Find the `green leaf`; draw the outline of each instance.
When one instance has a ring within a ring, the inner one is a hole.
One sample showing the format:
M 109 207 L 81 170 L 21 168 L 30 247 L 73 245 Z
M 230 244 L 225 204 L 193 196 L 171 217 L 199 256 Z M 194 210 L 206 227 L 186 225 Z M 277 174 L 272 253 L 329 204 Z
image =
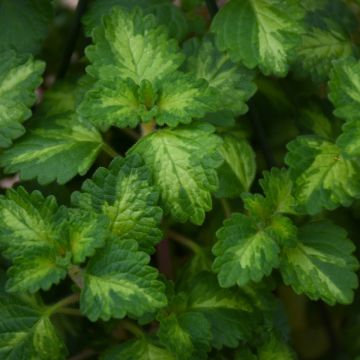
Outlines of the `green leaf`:
M 59 337 L 45 310 L 34 304 L 28 303 L 9 295 L 0 295 L 0 357 L 5 360 L 29 359 L 30 360 L 63 360 L 68 353 L 63 342 Z
M 342 150 L 351 156 L 360 156 L 360 143 L 359 139 L 360 131 L 360 121 L 358 115 L 360 108 L 360 62 L 353 59 L 347 59 L 347 60 L 336 62 L 331 73 L 329 85 L 330 89 L 329 98 L 335 106 L 334 114 L 339 117 L 346 120 L 345 124 L 343 126 L 343 132 L 338 139 L 337 143 Z
M 183 56 L 179 51 L 175 40 L 169 40 L 166 30 L 162 27 L 157 25 L 155 17 L 152 14 L 144 16 L 140 9 L 137 8 L 130 13 L 119 8 L 115 8 L 111 10 L 110 15 L 104 16 L 103 21 L 103 25 L 96 28 L 92 33 L 94 44 L 89 46 L 86 50 L 86 54 L 92 64 L 87 69 L 88 73 L 96 78 L 112 80 L 117 76 L 124 79 L 129 78 L 139 85 L 142 80 L 148 80 L 151 82 L 160 81 L 168 75 L 173 73 L 180 65 L 183 60 Z
M 327 221 L 322 221 L 305 225 L 299 229 L 299 242 L 295 248 L 287 248 L 283 251 L 280 268 L 285 284 L 291 285 L 296 293 L 305 293 L 310 299 L 315 300 L 321 299 L 332 306 L 336 303 L 347 304 L 352 302 L 353 298 L 353 291 L 358 285 L 358 280 L 355 271 L 358 267 L 358 261 L 351 254 L 354 252 L 355 248 L 351 241 L 347 239 L 347 234 L 343 229 Z
M 351 41 L 349 37 L 339 25 L 330 19 L 326 19 L 326 28 L 324 28 L 313 26 L 308 26 L 306 30 L 301 36 L 301 42 L 296 49 L 296 58 L 295 69 L 301 74 L 310 75 L 314 81 L 322 81 L 327 79 L 332 66 L 332 62 L 337 59 L 345 58 L 352 55 L 353 51 Z
M 11 145 L 11 140 L 21 136 L 25 131 L 21 123 L 31 116 L 31 110 L 28 108 L 33 105 L 36 99 L 35 90 L 40 84 L 42 80 L 41 75 L 44 69 L 44 64 L 39 61 L 35 61 L 31 58 L 22 56 L 18 56 L 12 51 L 0 52 L 0 147 L 6 147 Z
M 108 15 L 114 6 L 120 6 L 125 9 L 130 10 L 137 6 L 143 10 L 145 14 L 149 13 L 154 14 L 159 24 L 165 25 L 166 26 L 170 36 L 178 39 L 179 40 L 183 40 L 187 33 L 188 29 L 187 21 L 182 11 L 176 6 L 168 0 L 133 0 L 130 2 L 126 0 L 94 0 L 89 5 L 86 14 L 82 19 L 85 29 L 87 35 L 91 35 L 91 32 L 94 27 L 101 24 L 101 19 L 104 15 Z
M 301 27 L 300 22 L 303 16 L 303 12 L 296 0 L 232 0 L 222 8 L 213 20 L 211 29 L 216 35 L 216 43 L 220 50 L 229 52 L 230 57 L 235 61 L 242 61 L 247 67 L 251 68 L 258 66 L 265 75 L 270 75 L 285 76 L 288 70 L 289 58 L 295 45 L 297 44 Z
M 92 180 L 86 180 L 82 187 L 82 193 L 77 192 L 73 194 L 72 199 L 73 203 L 79 207 L 90 212 L 94 211 L 99 214 L 104 214 L 108 219 L 110 223 L 109 228 L 113 235 L 121 239 L 129 239 L 136 240 L 141 248 L 150 253 L 154 251 L 153 246 L 160 241 L 162 234 L 158 226 L 162 216 L 162 212 L 160 208 L 156 206 L 158 199 L 158 192 L 150 182 L 150 174 L 139 155 L 134 154 L 123 159 L 118 158 L 113 161 L 108 169 L 102 168 L 98 169 L 95 173 Z
M 16 142 L 15 145 L 0 155 L 0 165 L 4 167 L 7 173 L 13 173 L 19 171 L 21 178 L 25 180 L 37 178 L 40 184 L 46 184 L 55 180 L 60 184 L 64 184 L 78 174 L 83 175 L 87 172 L 93 163 L 104 144 L 100 134 L 93 126 L 79 119 L 75 113 L 71 112 L 66 112 L 58 115 L 38 119 L 30 129 L 28 133 Z
M 76 209 L 68 209 L 68 221 L 67 225 L 69 233 L 69 245 L 72 255 L 72 262 L 75 264 L 80 264 L 85 261 L 86 258 L 94 255 L 97 248 L 98 249 L 105 245 L 105 240 L 108 234 L 108 219 L 104 216 L 98 215 L 93 212 Z
M 13 49 L 20 53 L 38 53 L 42 47 L 42 43 L 48 33 L 48 29 L 53 16 L 53 6 L 51 1 L 35 0 L 19 0 L 15 1 L 9 0 L 0 0 L 0 53 L 5 50 L 9 49 Z
M 188 60 L 186 65 L 187 71 L 195 75 L 196 79 L 204 79 L 208 82 L 210 87 L 214 89 L 216 96 L 216 105 L 218 111 L 224 109 L 230 111 L 235 115 L 245 114 L 248 109 L 246 102 L 256 91 L 256 85 L 252 82 L 254 73 L 239 64 L 232 62 L 227 54 L 219 51 L 216 47 L 212 38 L 208 37 L 201 42 L 196 39 L 187 44 L 187 47 L 194 47 L 192 55 Z
M 218 169 L 219 185 L 219 189 L 216 194 L 219 197 L 231 198 L 240 196 L 244 192 L 249 191 L 255 176 L 256 168 L 255 154 L 252 148 L 246 140 L 233 136 L 230 134 L 226 134 L 222 136 L 223 142 L 220 152 L 224 159 L 224 163 Z
M 285 169 L 274 168 L 270 171 L 264 172 L 263 177 L 259 182 L 264 192 L 268 206 L 276 213 L 293 213 L 296 203 L 294 198 L 292 195 L 293 188 L 293 184 L 288 171 Z
M 140 339 L 128 341 L 111 349 L 105 353 L 101 359 L 104 360 L 168 360 L 175 360 L 176 358 L 169 352 L 166 349 L 162 348 L 145 338 Z
M 205 211 L 211 210 L 212 206 L 211 193 L 217 189 L 218 183 L 216 169 L 221 163 L 221 158 L 217 150 L 221 144 L 221 139 L 214 134 L 214 129 L 210 124 L 198 123 L 193 125 L 174 129 L 162 129 L 151 134 L 142 139 L 129 150 L 129 154 L 136 153 L 140 154 L 151 171 L 155 184 L 160 188 L 160 200 L 165 211 L 181 222 L 190 220 L 195 224 L 201 224 L 205 217 Z
M 281 339 L 279 335 L 271 333 L 268 339 L 264 343 L 259 346 L 258 351 L 258 355 L 257 360 L 293 360 L 298 359 L 294 353 L 285 342 Z
M 270 275 L 273 269 L 279 265 L 279 257 L 280 249 L 277 240 L 276 234 L 270 226 L 264 228 L 260 227 L 254 219 L 248 216 L 242 214 L 234 213 L 229 219 L 225 220 L 224 225 L 217 233 L 218 241 L 213 248 L 213 252 L 216 257 L 213 264 L 213 269 L 218 275 L 219 284 L 223 287 L 229 287 L 237 284 L 241 286 L 245 285 L 251 281 L 259 282 L 265 276 Z
M 251 339 L 255 330 L 259 325 L 262 319 L 262 315 L 261 311 L 265 309 L 265 305 L 261 303 L 263 296 L 260 292 L 245 286 L 241 289 L 224 289 L 220 288 L 215 275 L 209 272 L 201 272 L 192 281 L 187 284 L 186 293 L 187 300 L 186 311 L 201 314 L 207 319 L 210 325 L 212 336 L 211 344 L 215 349 L 220 349 L 224 346 L 232 348 L 236 348 L 241 340 L 245 341 Z
M 288 144 L 289 153 L 287 155 L 285 160 L 290 169 L 290 173 L 295 185 L 295 193 L 297 202 L 301 209 L 312 215 L 319 213 L 323 209 L 332 210 L 339 206 L 349 206 L 352 202 L 354 198 L 360 198 L 360 184 L 358 180 L 360 172 L 360 164 L 357 159 L 351 160 L 342 155 L 341 151 L 338 146 L 328 141 L 316 136 L 301 136 Z
M 211 348 L 210 344 L 212 337 L 210 325 L 206 318 L 203 314 L 196 312 L 188 312 L 180 315 L 170 314 L 169 316 L 160 319 L 160 326 L 158 335 L 162 343 L 170 352 L 174 354 L 176 359 L 182 360 L 191 359 L 207 359 L 207 354 Z
M 91 258 L 84 275 L 84 287 L 81 293 L 80 306 L 82 313 L 86 315 L 91 321 L 95 321 L 99 319 L 108 320 L 112 317 L 120 319 L 129 314 L 134 317 L 140 317 L 146 313 L 155 311 L 160 308 L 166 305 L 167 301 L 164 291 L 164 284 L 157 279 L 158 273 L 156 269 L 148 265 L 150 261 L 150 257 L 143 252 L 139 251 L 136 242 L 132 240 L 123 240 L 119 241 L 115 238 L 109 239 L 105 248 L 99 250 L 95 256 Z
M 37 191 L 29 194 L 21 187 L 16 190 L 8 191 L 7 196 L 0 199 L 0 244 L 6 248 L 5 255 L 14 262 L 7 274 L 11 277 L 7 283 L 7 290 L 11 292 L 35 292 L 40 289 L 48 290 L 52 284 L 57 283 L 67 275 L 67 268 L 70 262 L 70 255 L 67 250 L 67 241 L 62 232 L 62 219 L 57 214 L 57 205 L 54 197 L 45 198 Z

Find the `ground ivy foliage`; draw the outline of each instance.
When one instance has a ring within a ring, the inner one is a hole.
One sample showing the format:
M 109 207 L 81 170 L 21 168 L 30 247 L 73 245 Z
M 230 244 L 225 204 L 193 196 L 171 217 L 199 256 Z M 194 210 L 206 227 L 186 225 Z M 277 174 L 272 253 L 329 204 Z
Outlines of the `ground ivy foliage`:
M 349 359 L 360 355 L 355 345 L 348 346 L 342 337 L 358 328 L 358 230 L 360 187 L 360 64 L 358 60 L 358 27 L 359 1 L 231 0 L 225 2 L 184 0 L 177 4 L 169 0 L 92 0 L 86 8 L 81 0 L 74 16 L 74 31 L 80 26 L 81 41 L 70 41 L 70 56 L 55 74 L 54 69 L 62 56 L 51 54 L 62 42 L 62 27 L 72 14 L 57 2 L 0 0 L 0 277 L 0 358 L 11 360 L 55 360 L 92 357 L 107 360 L 297 359 L 317 357 L 297 345 L 311 341 L 299 336 L 315 322 L 321 337 L 339 341 L 320 356 L 327 359 L 337 348 Z M 308 318 L 320 305 L 323 319 Z M 292 328 L 300 320 L 302 331 Z M 317 337 L 310 347 L 316 352 Z M 329 313 L 328 305 L 339 305 Z

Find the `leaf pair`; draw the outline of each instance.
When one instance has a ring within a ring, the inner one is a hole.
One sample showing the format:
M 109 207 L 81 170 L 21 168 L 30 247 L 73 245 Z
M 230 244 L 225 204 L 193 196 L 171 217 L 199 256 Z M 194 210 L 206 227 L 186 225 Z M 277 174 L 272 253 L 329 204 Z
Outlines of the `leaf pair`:
M 322 299 L 331 305 L 337 302 L 344 303 L 351 303 L 353 295 L 353 289 L 357 287 L 357 278 L 355 272 L 358 266 L 357 260 L 351 255 L 355 248 L 353 244 L 347 239 L 346 234 L 341 228 L 326 221 L 310 223 L 297 229 L 289 218 L 282 214 L 294 214 L 295 200 L 292 195 L 292 183 L 287 171 L 273 169 L 271 173 L 266 173 L 261 184 L 266 196 L 256 195 L 243 196 L 244 204 L 247 214 L 233 214 L 231 218 L 225 221 L 223 226 L 217 233 L 218 241 L 213 248 L 213 252 L 216 258 L 213 264 L 213 270 L 218 273 L 218 278 L 221 286 L 228 287 L 235 285 L 243 286 L 252 281 L 258 282 L 265 276 L 269 276 L 274 268 L 279 268 L 285 283 L 292 286 L 297 293 L 305 292 L 312 300 Z M 329 236 L 333 239 L 329 243 Z

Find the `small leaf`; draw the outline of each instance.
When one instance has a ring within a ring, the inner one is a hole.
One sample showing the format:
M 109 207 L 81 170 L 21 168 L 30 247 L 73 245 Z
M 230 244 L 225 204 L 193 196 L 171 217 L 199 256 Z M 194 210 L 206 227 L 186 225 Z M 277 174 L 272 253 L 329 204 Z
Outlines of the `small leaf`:
M 288 144 L 289 153 L 287 155 L 285 160 L 290 169 L 290 175 L 294 182 L 296 199 L 301 209 L 311 215 L 317 214 L 323 209 L 332 210 L 339 206 L 349 206 L 352 202 L 354 198 L 360 198 L 360 185 L 358 178 L 360 171 L 360 164 L 356 159 L 352 160 L 342 155 L 341 151 L 338 146 L 328 141 L 316 136 L 301 136 Z
M 282 339 L 277 334 L 271 333 L 268 339 L 264 343 L 259 346 L 258 351 L 258 355 L 257 360 L 293 360 L 297 359 L 296 355 Z
M 211 125 L 202 123 L 175 129 L 164 129 L 157 131 L 142 139 L 129 150 L 129 154 L 136 153 L 140 154 L 151 171 L 155 184 L 160 188 L 160 200 L 164 209 L 180 222 L 190 220 L 196 224 L 201 224 L 205 217 L 205 211 L 209 211 L 212 207 L 211 192 L 217 190 L 218 184 L 216 169 L 221 163 L 221 157 L 217 151 L 221 143 L 221 139 L 214 134 L 214 129 Z
M 259 66 L 262 72 L 266 75 L 270 75 L 285 76 L 288 70 L 290 54 L 299 40 L 299 33 L 301 29 L 300 23 L 303 16 L 303 12 L 297 1 L 291 0 L 232 0 L 223 7 L 215 17 L 212 23 L 211 29 L 216 35 L 216 43 L 221 51 L 228 51 L 232 60 L 243 62 L 247 67 L 252 68 Z
M 244 192 L 249 191 L 255 176 L 256 170 L 255 154 L 252 148 L 246 140 L 234 137 L 230 134 L 226 134 L 222 136 L 223 140 L 223 144 L 219 151 L 224 159 L 224 162 L 222 166 L 218 168 L 219 185 L 219 189 L 216 194 L 219 197 L 231 198 L 240 196 Z
M 13 296 L 0 294 L 0 357 L 3 359 L 24 359 L 55 360 L 63 360 L 68 353 L 63 342 L 59 337 L 46 312 L 46 310 L 32 303 L 23 301 Z
M 95 256 L 91 258 L 85 272 L 84 288 L 81 294 L 80 306 L 82 313 L 86 315 L 91 321 L 95 321 L 99 319 L 108 320 L 112 317 L 120 319 L 128 315 L 139 317 L 149 312 L 152 312 L 166 305 L 167 301 L 166 297 L 164 293 L 165 288 L 162 282 L 157 279 L 158 273 L 156 269 L 148 265 L 150 261 L 150 257 L 146 254 L 138 250 L 136 242 L 132 240 L 123 240 L 120 242 L 115 239 L 109 239 L 107 244 L 104 249 L 99 250 Z
M 15 145 L 0 155 L 0 165 L 5 167 L 6 173 L 13 173 L 19 171 L 21 178 L 25 180 L 37 178 L 40 184 L 46 184 L 56 180 L 59 184 L 63 184 L 67 182 L 77 174 L 84 175 L 89 169 L 95 160 L 103 145 L 103 141 L 98 131 L 91 125 L 78 119 L 78 117 L 72 112 L 66 112 L 61 114 L 50 117 L 41 118 L 36 121 L 27 134 L 16 142 Z
M 352 302 L 353 298 L 353 291 L 358 285 L 358 280 L 355 272 L 358 268 L 358 261 L 351 255 L 355 249 L 351 241 L 347 239 L 346 232 L 341 228 L 327 221 L 316 222 L 305 225 L 299 229 L 299 241 L 296 247 L 284 249 L 281 259 L 281 263 L 280 268 L 285 284 L 291 285 L 296 293 L 305 293 L 310 299 L 315 300 L 321 299 L 332 306 L 336 303 L 347 304 Z
M 25 56 L 18 56 L 12 51 L 1 52 L 0 50 L 0 147 L 8 147 L 13 139 L 17 138 L 23 134 L 25 130 L 21 124 L 23 122 L 31 116 L 31 110 L 28 108 L 33 105 L 36 99 L 35 90 L 40 84 L 42 80 L 41 75 L 44 69 L 44 63 Z
M 107 217 L 110 223 L 109 228 L 113 235 L 120 239 L 130 239 L 135 240 L 139 243 L 140 248 L 150 253 L 154 251 L 153 246 L 160 241 L 162 234 L 158 226 L 161 219 L 162 213 L 161 209 L 156 206 L 158 199 L 158 192 L 150 182 L 150 174 L 139 155 L 134 154 L 123 159 L 118 158 L 113 161 L 108 170 L 103 168 L 98 169 L 95 173 L 92 180 L 86 180 L 82 188 L 82 192 L 77 192 L 73 194 L 72 199 L 74 204 L 81 208 L 90 212 L 94 211 Z

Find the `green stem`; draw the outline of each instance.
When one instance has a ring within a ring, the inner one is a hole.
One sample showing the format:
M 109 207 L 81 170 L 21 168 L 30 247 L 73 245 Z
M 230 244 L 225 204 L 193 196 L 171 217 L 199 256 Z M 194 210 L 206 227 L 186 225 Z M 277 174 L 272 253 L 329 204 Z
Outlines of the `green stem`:
M 232 212 L 230 205 L 227 199 L 223 198 L 221 198 L 220 201 L 223 208 L 224 214 L 226 218 L 229 218 L 231 216 Z
M 168 236 L 175 241 L 179 243 L 193 251 L 193 252 L 197 254 L 201 252 L 202 250 L 200 246 L 193 241 L 189 239 L 183 235 L 176 232 L 170 229 L 167 232 Z
M 48 307 L 47 313 L 50 315 L 52 314 L 60 311 L 60 309 L 72 304 L 79 302 L 80 298 L 80 294 L 78 293 L 74 293 L 76 294 L 72 294 L 56 303 Z
M 142 123 L 141 126 L 141 136 L 144 137 L 147 135 L 148 135 L 154 131 L 156 126 L 156 124 L 155 120 L 152 120 L 146 123 Z
M 56 313 L 66 314 L 67 315 L 78 316 L 82 317 L 83 315 L 80 311 L 79 309 L 74 308 L 70 308 L 64 307 L 66 308 L 61 308 L 56 311 Z
M 126 330 L 134 335 L 134 336 L 139 337 L 144 337 L 144 333 L 142 329 L 134 323 L 127 320 L 122 320 L 121 322 L 121 326 Z
M 106 143 L 104 143 L 102 148 L 104 152 L 110 156 L 110 157 L 114 158 L 120 156 L 111 146 Z

